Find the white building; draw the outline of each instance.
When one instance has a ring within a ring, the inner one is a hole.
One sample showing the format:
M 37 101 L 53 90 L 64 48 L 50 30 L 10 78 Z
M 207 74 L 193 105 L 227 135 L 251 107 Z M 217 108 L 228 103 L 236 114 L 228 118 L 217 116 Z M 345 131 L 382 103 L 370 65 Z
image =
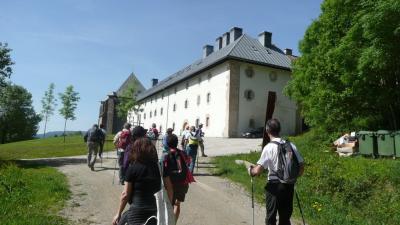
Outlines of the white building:
M 203 122 L 205 135 L 212 137 L 238 137 L 243 132 L 251 128 L 262 127 L 265 122 L 268 97 L 268 93 L 275 93 L 276 97 L 273 114 L 273 118 L 278 118 L 282 125 L 282 134 L 294 134 L 299 132 L 301 128 L 301 121 L 296 104 L 285 96 L 282 92 L 291 75 L 291 63 L 294 58 L 289 48 L 283 51 L 272 44 L 272 34 L 268 32 L 261 33 L 257 40 L 247 35 L 242 33 L 242 29 L 235 27 L 217 38 L 215 47 L 206 44 L 203 49 L 203 57 L 160 82 L 153 80 L 153 87 L 138 95 L 137 99 L 140 105 L 140 109 L 130 122 L 135 123 L 139 121 L 146 128 L 150 127 L 152 123 L 156 123 L 158 128 L 162 131 L 169 127 L 173 128 L 176 134 L 180 134 L 186 124 L 193 125 Z

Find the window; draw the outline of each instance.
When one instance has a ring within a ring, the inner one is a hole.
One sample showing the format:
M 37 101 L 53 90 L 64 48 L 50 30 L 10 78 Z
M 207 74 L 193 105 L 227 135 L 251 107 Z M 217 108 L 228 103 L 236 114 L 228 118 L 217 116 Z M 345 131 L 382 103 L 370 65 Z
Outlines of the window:
M 212 75 L 210 71 L 207 76 L 208 81 L 210 81 L 212 77 Z
M 198 84 L 200 85 L 202 81 L 202 77 L 200 75 L 198 79 Z
M 201 101 L 200 96 L 201 95 L 198 95 L 197 98 L 197 105 L 200 105 L 200 99 Z
M 189 87 L 189 82 L 186 82 L 186 89 L 190 88 Z
M 210 118 L 208 115 L 206 118 L 206 125 L 205 123 L 206 127 L 209 127 Z
M 161 108 L 160 111 L 160 115 L 163 115 L 163 108 Z
M 254 91 L 250 90 L 245 90 L 244 95 L 245 98 L 249 101 L 253 100 L 255 96 Z
M 198 117 L 195 122 L 196 129 L 198 126 L 199 128 L 200 121 Z
M 208 104 L 209 102 L 210 104 L 211 97 L 211 93 L 209 93 L 211 92 L 207 93 L 207 100 L 206 98 Z
M 146 113 L 144 113 L 143 118 L 146 119 Z
M 157 110 L 154 110 L 154 115 L 156 118 L 157 114 Z
M 160 125 L 159 127 L 159 131 L 161 134 L 162 130 L 162 125 Z
M 173 122 L 172 127 L 173 130 L 175 130 L 175 122 Z
M 174 103 L 173 106 L 173 111 L 175 112 L 177 107 L 176 103 Z
M 150 118 L 152 118 L 152 111 L 150 111 Z
M 164 95 L 164 93 L 163 92 L 161 98 L 163 101 Z
M 255 120 L 254 119 L 250 119 L 249 122 L 249 126 L 250 128 L 254 128 L 255 126 Z
M 185 100 L 184 105 L 185 109 L 189 108 L 188 107 L 188 100 Z
M 174 90 L 174 94 L 178 93 L 177 92 L 177 87 L 175 87 Z
M 253 68 L 249 66 L 249 67 L 246 68 L 245 73 L 248 78 L 252 78 L 254 74 L 254 72 Z

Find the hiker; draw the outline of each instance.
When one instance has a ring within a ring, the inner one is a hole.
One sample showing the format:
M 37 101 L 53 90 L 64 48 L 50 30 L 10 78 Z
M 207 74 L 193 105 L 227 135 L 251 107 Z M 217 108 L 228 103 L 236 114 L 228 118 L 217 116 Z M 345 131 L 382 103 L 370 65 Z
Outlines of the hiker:
M 185 129 L 182 133 L 181 146 L 183 150 L 185 150 L 187 146 L 186 147 L 187 143 L 186 137 L 187 135 L 190 131 L 190 127 L 188 124 L 185 128 Z
M 186 152 L 191 158 L 189 166 L 190 172 L 193 174 L 194 169 L 197 155 L 197 152 L 199 144 L 199 140 L 200 138 L 199 133 L 196 133 L 196 130 L 194 126 L 191 126 L 190 128 L 190 132 L 187 133 L 186 136 L 187 143 Z
M 276 119 L 269 119 L 266 124 L 266 132 L 271 141 L 264 148 L 256 166 L 250 166 L 248 172 L 250 176 L 256 176 L 260 174 L 265 170 L 268 170 L 268 175 L 266 187 L 266 214 L 265 225 L 276 225 L 276 215 L 279 214 L 279 225 L 290 225 L 290 218 L 292 214 L 293 208 L 294 185 L 298 176 L 302 175 L 304 171 L 304 161 L 294 144 L 284 140 L 280 136 L 281 127 L 280 122 Z M 293 170 L 283 169 L 285 164 L 289 166 L 285 168 L 290 168 Z M 284 159 L 285 163 L 279 159 Z M 282 174 L 287 175 L 289 174 L 289 177 Z
M 173 129 L 172 128 L 168 128 L 166 131 L 166 134 L 163 136 L 162 143 L 163 148 L 161 157 L 160 158 L 160 162 L 162 162 L 166 154 L 167 155 L 169 151 L 168 143 L 167 145 L 167 140 L 168 136 L 172 134 L 173 133 Z
M 114 216 L 112 224 L 114 225 L 121 224 L 121 215 L 127 203 L 129 202 L 130 206 L 126 214 L 127 216 L 127 225 L 136 225 L 141 224 L 156 225 L 158 220 L 154 219 L 147 220 L 153 216 L 157 216 L 157 209 L 156 200 L 154 194 L 161 189 L 161 176 L 159 168 L 157 153 L 155 147 L 148 138 L 140 138 L 133 143 L 132 152 L 130 159 L 131 163 L 126 174 L 126 182 L 123 190 L 121 194 L 119 207 L 116 215 Z M 166 186 L 171 185 L 171 181 L 164 182 Z M 170 194 L 172 200 L 172 191 Z
M 119 168 L 119 184 L 124 185 L 125 172 L 125 168 L 123 166 L 124 158 L 124 154 L 125 150 L 127 147 L 132 141 L 131 130 L 130 132 L 131 124 L 129 123 L 125 123 L 122 130 L 116 134 L 113 141 L 114 145 L 117 149 L 118 160 Z
M 207 157 L 207 156 L 204 152 L 204 141 L 203 136 L 204 138 L 204 132 L 202 131 L 203 125 L 204 124 L 200 123 L 196 131 L 196 132 L 199 137 L 199 145 L 201 152 L 201 156 L 203 157 Z
M 91 129 L 88 130 L 84 136 L 84 140 L 87 144 L 88 151 L 87 162 L 89 168 L 93 171 L 94 171 L 94 166 L 98 152 L 100 143 L 104 142 L 105 137 L 101 130 L 99 128 L 97 124 L 94 124 Z
M 156 125 L 157 124 L 153 123 L 151 128 L 148 131 L 147 135 L 152 142 L 155 147 L 159 136 L 159 132 L 156 127 Z
M 189 188 L 189 184 L 194 181 L 192 174 L 189 170 L 187 166 L 188 161 L 190 160 L 184 151 L 177 149 L 178 142 L 178 138 L 175 134 L 171 134 L 167 136 L 167 144 L 169 148 L 169 152 L 165 157 L 163 163 L 163 172 L 164 182 L 166 185 L 169 179 L 172 184 L 172 191 L 170 185 L 165 186 L 168 192 L 173 192 L 172 201 L 170 202 L 174 205 L 174 210 L 175 220 L 177 221 L 179 217 L 180 213 L 180 204 L 185 201 L 185 197 L 187 192 Z
M 102 142 L 100 144 L 99 157 L 102 158 L 103 150 L 105 142 L 107 131 L 106 133 L 105 126 L 102 124 L 100 124 L 100 129 L 102 132 L 104 136 L 104 138 Z

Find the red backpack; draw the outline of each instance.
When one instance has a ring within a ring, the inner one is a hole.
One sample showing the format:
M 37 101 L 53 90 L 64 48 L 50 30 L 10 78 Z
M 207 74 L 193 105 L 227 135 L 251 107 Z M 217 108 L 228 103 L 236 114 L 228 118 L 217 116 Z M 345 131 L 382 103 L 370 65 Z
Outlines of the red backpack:
M 121 131 L 121 133 L 119 137 L 118 144 L 117 143 L 118 148 L 126 149 L 126 148 L 131 142 L 131 132 L 128 130 L 125 130 Z

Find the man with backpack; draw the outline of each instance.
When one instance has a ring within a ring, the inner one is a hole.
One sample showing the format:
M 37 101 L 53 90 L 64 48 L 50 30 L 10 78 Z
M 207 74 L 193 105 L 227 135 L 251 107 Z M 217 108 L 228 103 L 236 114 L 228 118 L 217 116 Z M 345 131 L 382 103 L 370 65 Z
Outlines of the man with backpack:
M 125 176 L 124 159 L 125 150 L 126 150 L 128 146 L 132 141 L 132 137 L 130 127 L 131 129 L 131 124 L 129 123 L 125 123 L 122 130 L 115 135 L 114 140 L 113 142 L 117 149 L 118 160 L 119 168 L 119 175 L 120 185 L 124 185 Z
M 84 140 L 87 144 L 88 149 L 88 153 L 87 160 L 88 166 L 93 172 L 94 170 L 94 166 L 99 149 L 100 144 L 104 142 L 105 138 L 104 134 L 103 133 L 99 128 L 97 124 L 94 124 L 91 129 L 88 130 L 84 136 Z
M 271 141 L 265 146 L 259 159 L 256 166 L 251 166 L 247 169 L 250 176 L 256 176 L 260 174 L 265 170 L 268 170 L 268 175 L 266 188 L 266 208 L 267 214 L 265 222 L 266 225 L 276 225 L 276 215 L 279 214 L 279 225 L 290 225 L 290 218 L 292 214 L 293 208 L 294 185 L 298 177 L 302 175 L 304 171 L 304 161 L 297 149 L 295 145 L 286 140 L 284 140 L 279 136 L 281 128 L 280 123 L 277 119 L 272 119 L 267 121 L 266 127 L 266 131 Z
M 151 128 L 148 131 L 147 137 L 148 135 L 148 137 L 152 142 L 154 146 L 157 146 L 156 143 L 158 139 L 159 135 L 159 131 L 157 130 L 156 125 L 157 124 L 153 123 Z
M 203 157 L 207 157 L 207 156 L 204 152 L 204 141 L 203 136 L 204 138 L 204 132 L 202 131 L 203 125 L 204 124 L 200 123 L 196 131 L 196 133 L 199 137 L 199 147 L 201 151 L 201 156 Z
M 187 166 L 188 161 L 190 160 L 184 151 L 177 149 L 178 142 L 178 138 L 175 134 L 171 134 L 167 136 L 167 144 L 169 148 L 168 154 L 164 156 L 163 165 L 163 176 L 166 188 L 169 193 L 173 193 L 171 202 L 174 207 L 174 213 L 176 221 L 178 220 L 180 212 L 180 206 L 181 202 L 184 202 L 186 193 L 188 192 L 189 186 L 190 183 L 195 181 L 192 175 Z M 172 191 L 167 189 L 172 187 Z

